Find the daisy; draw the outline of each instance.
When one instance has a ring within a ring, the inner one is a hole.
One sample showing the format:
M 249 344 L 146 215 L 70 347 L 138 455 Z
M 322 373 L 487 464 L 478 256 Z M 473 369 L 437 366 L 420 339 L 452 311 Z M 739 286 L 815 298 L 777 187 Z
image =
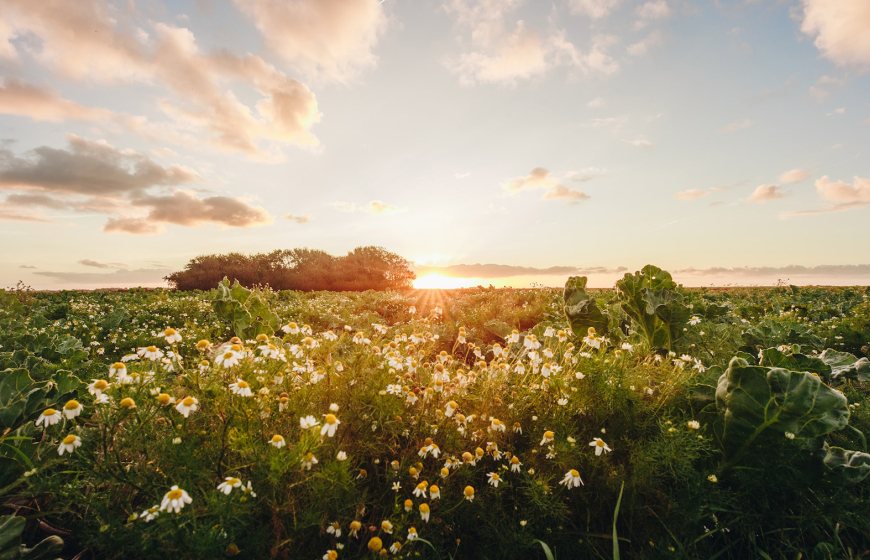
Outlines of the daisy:
M 418 538 L 418 533 L 415 527 L 411 526 L 408 530 L 407 540 L 412 541 Z
M 159 393 L 156 398 L 159 404 L 164 405 L 162 406 L 167 406 L 176 402 L 174 397 L 166 393 Z
M 218 355 L 215 359 L 215 363 L 222 366 L 226 369 L 230 368 L 238 364 L 240 358 L 240 354 L 232 350 L 228 350 Z
M 61 442 L 58 448 L 58 454 L 62 456 L 65 452 L 67 453 L 71 453 L 78 447 L 82 444 L 80 437 L 76 435 L 70 434 L 65 437 Z
M 353 520 L 349 525 L 349 536 L 353 537 L 358 538 L 358 532 L 362 527 L 362 523 L 357 520 Z
M 198 399 L 192 396 L 188 396 L 179 401 L 174 408 L 186 418 L 188 418 L 191 412 L 195 412 L 198 408 Z
M 176 485 L 173 485 L 170 490 L 165 495 L 161 503 L 160 508 L 161 511 L 173 511 L 178 514 L 186 504 L 192 503 L 192 499 L 187 492 Z
M 491 431 L 499 432 L 505 432 L 506 428 L 505 423 L 500 420 L 496 418 L 492 418 L 490 428 Z
M 151 346 L 139 348 L 136 353 L 141 357 L 154 361 L 160 360 L 164 355 L 164 353 L 154 345 Z
M 121 408 L 130 409 L 135 409 L 136 405 L 135 400 L 129 397 L 125 397 L 118 403 Z
M 140 518 L 147 522 L 153 521 L 159 514 L 160 510 L 160 505 L 155 505 L 142 512 Z
M 116 376 L 127 376 L 127 369 L 125 363 L 121 362 L 116 362 L 110 366 L 109 371 L 109 377 Z
M 429 487 L 430 499 L 433 500 L 440 499 L 440 487 L 434 484 Z
M 383 547 L 383 542 L 381 538 L 374 536 L 369 541 L 367 545 L 368 549 L 373 552 L 378 553 Z
M 226 495 L 228 495 L 232 492 L 233 488 L 239 488 L 242 486 L 242 482 L 240 479 L 233 477 L 226 477 L 224 481 L 217 486 L 217 490 L 218 490 Z
M 691 420 L 687 422 L 687 427 L 692 430 L 696 430 L 700 429 L 700 424 L 697 420 Z
M 269 443 L 275 447 L 279 449 L 285 446 L 286 444 L 285 438 L 279 434 L 274 434 L 271 439 Z
M 281 330 L 287 334 L 299 334 L 300 330 L 296 322 L 291 322 L 281 327 Z
M 64 404 L 63 411 L 63 415 L 68 419 L 72 419 L 80 415 L 83 410 L 82 406 L 76 399 L 71 399 Z
M 326 435 L 329 437 L 333 437 L 340 422 L 334 414 L 331 413 L 324 415 L 324 424 L 320 431 L 321 436 Z
M 584 484 L 580 476 L 580 472 L 575 469 L 571 469 L 566 473 L 564 478 L 558 483 L 564 485 L 569 489 L 573 488 L 578 487 Z
M 304 470 L 311 470 L 312 467 L 319 462 L 312 452 L 308 452 L 303 458 L 301 462 L 302 466 Z
M 388 520 L 383 520 L 381 524 L 381 528 L 384 532 L 388 534 L 392 534 L 393 528 L 393 524 Z
M 501 480 L 499 473 L 491 472 L 487 475 L 488 477 L 488 483 L 492 485 L 493 487 L 497 488 Z
M 429 523 L 430 513 L 430 506 L 426 503 L 421 503 L 419 507 L 419 511 L 421 516 L 421 519 L 425 522 Z
M 237 382 L 229 384 L 229 388 L 232 393 L 244 397 L 251 397 L 253 394 L 250 385 L 242 379 L 238 379 Z
M 549 430 L 548 430 L 544 432 L 543 437 L 540 443 L 540 446 L 543 446 L 553 441 L 554 437 L 554 432 Z
M 313 415 L 309 415 L 300 418 L 300 426 L 303 430 L 305 429 L 309 429 L 318 425 L 319 425 L 319 421 L 317 421 Z
M 205 352 L 211 346 L 211 342 L 206 339 L 202 339 L 197 342 L 195 348 L 200 352 Z
M 338 553 L 336 550 L 330 549 L 322 556 L 322 560 L 337 560 L 338 558 Z
M 473 501 L 475 497 L 475 489 L 471 486 L 469 485 L 464 488 L 463 493 L 465 497 L 465 499 L 469 501 Z
M 344 451 L 341 451 L 341 450 L 337 452 L 336 459 L 339 461 L 345 461 L 347 458 L 347 453 Z
M 167 327 L 163 332 L 164 339 L 166 340 L 167 344 L 172 344 L 176 343 L 181 342 L 182 338 L 180 334 L 175 328 Z
M 599 456 L 603 453 L 610 452 L 611 448 L 600 438 L 595 437 L 588 445 L 595 448 L 595 455 Z
M 417 497 L 421 497 L 425 498 L 428 485 L 428 482 L 424 480 L 419 483 L 414 489 L 413 494 Z
M 396 541 L 391 544 L 390 549 L 390 550 L 394 555 L 399 553 L 402 547 L 401 543 L 397 541 Z
M 515 455 L 513 456 L 512 456 L 510 461 L 511 465 L 510 469 L 512 470 L 510 471 L 517 473 L 521 472 L 521 468 L 522 464 L 519 458 Z
M 90 394 L 99 397 L 104 391 L 108 389 L 109 383 L 105 380 L 101 379 L 97 379 L 92 381 L 88 386 L 88 390 Z
M 413 500 L 409 499 L 405 499 L 403 504 L 405 512 L 410 512 L 413 507 Z
M 337 522 L 332 522 L 326 529 L 326 533 L 332 535 L 336 538 L 340 538 L 342 533 L 340 524 Z
M 454 413 L 458 408 L 458 403 L 455 403 L 457 402 L 452 400 L 447 403 L 445 412 L 445 416 L 448 417 L 452 417 Z
M 450 469 L 449 468 L 445 466 L 440 469 L 440 475 L 442 479 L 446 478 L 448 477 L 450 473 Z

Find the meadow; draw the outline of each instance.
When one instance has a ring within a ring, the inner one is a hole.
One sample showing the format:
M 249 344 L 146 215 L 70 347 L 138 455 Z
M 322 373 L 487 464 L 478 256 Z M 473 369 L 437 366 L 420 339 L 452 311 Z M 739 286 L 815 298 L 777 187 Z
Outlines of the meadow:
M 865 435 L 870 429 L 870 289 L 779 286 L 771 288 L 686 289 L 673 282 L 668 272 L 649 266 L 620 280 L 614 290 L 587 290 L 584 277 L 571 278 L 564 289 L 494 289 L 319 292 L 252 290 L 226 282 L 209 291 L 154 290 L 35 292 L 19 286 L 0 295 L 0 558 L 370 558 L 865 558 L 870 552 L 870 456 Z

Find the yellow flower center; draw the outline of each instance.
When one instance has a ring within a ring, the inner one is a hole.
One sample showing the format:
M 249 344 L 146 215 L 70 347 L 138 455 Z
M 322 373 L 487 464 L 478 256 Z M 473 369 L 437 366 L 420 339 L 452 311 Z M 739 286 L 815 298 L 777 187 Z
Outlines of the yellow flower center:
M 63 440 L 63 444 L 68 445 L 72 444 L 76 441 L 77 437 L 71 434 L 66 436 Z
M 256 340 L 259 342 L 267 342 L 268 340 L 268 336 L 264 334 L 260 333 L 262 334 L 257 335 Z
M 349 525 L 349 526 L 352 531 L 358 531 L 361 527 L 362 525 L 360 521 L 354 520 Z
M 157 399 L 160 404 L 165 405 L 169 403 L 171 399 L 170 395 L 169 395 L 165 393 L 162 393 L 158 395 Z
M 231 347 L 232 350 L 236 352 L 240 352 L 242 350 L 242 346 L 239 344 L 233 344 Z
M 325 421 L 326 423 L 331 425 L 336 424 L 337 420 L 337 417 L 333 414 L 326 414 L 325 417 Z
M 432 494 L 436 494 L 440 493 L 440 490 L 438 486 L 436 485 L 432 485 L 430 488 L 430 493 Z
M 64 409 L 69 410 L 73 410 L 77 409 L 81 406 L 80 405 L 78 401 L 74 399 L 70 399 L 64 406 Z
M 202 339 L 197 342 L 196 347 L 199 350 L 203 350 L 207 348 L 211 345 L 209 341 L 205 339 Z
M 274 443 L 278 443 L 284 440 L 283 436 L 279 435 L 280 434 L 276 434 L 272 436 L 271 441 Z
M 544 438 L 547 439 L 553 439 L 554 437 L 554 432 L 552 431 L 545 431 L 544 434 Z
M 223 358 L 226 360 L 233 358 L 234 354 L 233 352 L 229 351 L 223 355 Z
M 186 397 L 182 400 L 182 404 L 186 407 L 190 407 L 194 404 L 195 400 L 193 397 L 189 396 L 187 397 Z
M 440 473 L 442 477 L 445 477 L 449 475 L 449 469 L 446 467 L 442 467 Z
M 579 471 L 575 469 L 571 469 L 569 472 L 571 476 L 571 477 L 576 478 L 580 477 L 580 475 Z
M 602 440 L 599 439 L 595 441 L 597 447 L 603 447 L 605 446 L 605 442 Z
M 134 408 L 135 406 L 135 402 L 132 398 L 128 397 L 122 399 L 119 404 L 123 408 Z
M 177 331 L 173 328 L 169 327 L 171 328 L 166 328 L 164 331 L 164 336 L 168 337 L 171 336 L 175 335 Z
M 375 536 L 370 539 L 367 546 L 369 550 L 375 552 L 379 552 L 383 547 L 383 543 L 380 538 Z
M 99 390 L 105 390 L 108 386 L 108 382 L 104 380 L 100 379 L 101 380 L 96 380 L 93 385 L 94 389 Z
M 228 485 L 233 486 L 237 486 L 241 484 L 241 480 L 232 476 L 225 481 Z
M 410 499 L 406 499 L 404 502 L 404 506 L 409 509 L 412 507 L 413 503 L 414 502 Z
M 48 408 L 43 412 L 43 416 L 48 417 L 54 416 L 57 412 L 56 410 L 52 408 Z
M 500 476 L 496 473 L 492 473 L 491 475 L 491 479 L 494 480 L 500 480 Z
M 424 490 L 426 489 L 428 485 L 427 481 L 422 481 L 417 485 L 417 489 Z
M 250 386 L 247 382 L 243 381 L 238 381 L 237 386 L 240 390 L 241 389 L 249 388 Z
M 147 351 L 152 353 L 157 351 L 157 347 L 153 345 L 146 347 L 146 349 Z
M 466 486 L 464 490 L 464 494 L 466 497 L 470 497 L 474 495 L 475 491 L 473 487 L 471 486 Z
M 171 500 L 176 500 L 181 499 L 183 495 L 183 491 L 180 489 L 176 489 L 174 490 L 170 490 L 167 495 L 167 497 Z
M 121 362 L 115 362 L 112 366 L 113 369 L 117 370 L 121 370 L 126 369 L 125 363 Z

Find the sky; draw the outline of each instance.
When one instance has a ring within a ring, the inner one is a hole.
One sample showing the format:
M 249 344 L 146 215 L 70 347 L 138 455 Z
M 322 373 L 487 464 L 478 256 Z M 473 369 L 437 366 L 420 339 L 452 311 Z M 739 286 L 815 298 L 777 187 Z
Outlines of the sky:
M 0 0 L 0 287 L 21 282 L 42 289 L 153 285 L 197 255 L 311 246 L 339 255 L 361 245 L 379 245 L 414 262 L 420 274 L 456 274 L 486 285 L 560 285 L 570 274 L 587 274 L 593 286 L 610 286 L 617 277 L 650 263 L 669 270 L 685 285 L 800 283 L 870 284 L 870 3 L 866 0 L 289 0 L 180 1 Z

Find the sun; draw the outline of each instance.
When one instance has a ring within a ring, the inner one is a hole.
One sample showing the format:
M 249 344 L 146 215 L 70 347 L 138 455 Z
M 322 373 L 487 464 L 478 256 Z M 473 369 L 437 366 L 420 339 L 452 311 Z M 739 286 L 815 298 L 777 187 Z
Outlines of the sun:
M 413 282 L 414 289 L 454 289 L 472 287 L 480 284 L 479 279 L 473 278 L 458 277 L 448 276 L 436 273 L 429 273 L 416 278 Z

